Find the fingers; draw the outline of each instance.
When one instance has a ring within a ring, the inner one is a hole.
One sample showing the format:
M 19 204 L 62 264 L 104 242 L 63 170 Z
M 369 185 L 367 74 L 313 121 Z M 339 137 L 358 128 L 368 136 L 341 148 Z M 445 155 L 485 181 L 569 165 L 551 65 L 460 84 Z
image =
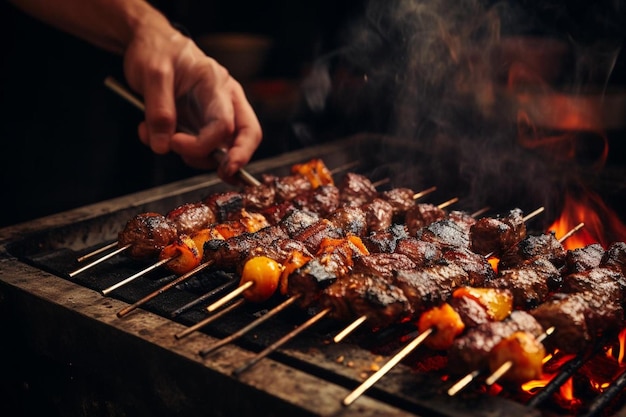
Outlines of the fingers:
M 167 153 L 171 150 L 171 146 L 170 142 L 176 128 L 176 111 L 174 95 L 174 81 L 172 72 L 156 72 L 145 78 L 144 92 L 145 110 L 146 121 L 144 126 L 140 128 L 140 137 L 143 143 L 149 146 L 156 154 L 163 154 Z
M 247 100 L 242 88 L 236 81 L 232 80 L 225 94 L 215 94 L 204 117 L 209 120 L 200 130 L 197 136 L 180 133 L 175 134 L 172 139 L 172 150 L 181 155 L 186 164 L 199 169 L 210 169 L 218 166 L 218 175 L 225 180 L 231 180 L 238 170 L 248 163 L 263 138 L 260 124 L 253 109 Z M 219 164 L 209 155 L 217 148 L 226 148 L 226 153 L 221 159 Z

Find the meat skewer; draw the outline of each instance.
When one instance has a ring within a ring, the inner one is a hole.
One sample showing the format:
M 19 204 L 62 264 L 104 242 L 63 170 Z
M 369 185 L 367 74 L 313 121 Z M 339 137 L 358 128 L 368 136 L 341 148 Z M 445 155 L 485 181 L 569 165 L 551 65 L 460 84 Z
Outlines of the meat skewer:
M 484 371 L 480 368 L 476 368 L 460 379 L 448 389 L 448 393 L 450 396 L 454 396 L 468 385 Z M 505 361 L 499 368 L 494 370 L 489 380 L 489 381 L 494 383 L 507 373 L 511 369 L 514 364 L 512 361 Z M 584 226 L 584 223 L 580 223 L 560 238 L 558 239 L 557 243 L 561 244 Z M 542 341 L 548 336 L 553 333 L 556 328 L 554 325 L 546 328 L 545 336 L 542 336 L 541 341 Z M 532 252 L 531 255 L 536 257 L 542 255 L 539 253 Z M 538 250 L 548 250 L 553 247 L 542 247 Z M 494 286 L 494 288 L 507 288 L 507 286 Z M 514 303 L 519 305 L 519 301 Z
M 314 284 L 313 282 L 307 283 L 308 278 L 297 285 L 295 291 L 293 288 L 293 279 L 290 275 L 289 292 L 292 296 L 296 294 L 305 294 L 305 297 L 302 302 L 303 306 L 311 305 L 320 296 L 312 294 L 318 292 L 314 290 L 311 291 L 310 285 L 318 285 L 320 283 Z M 249 362 L 236 369 L 235 374 L 239 374 L 250 368 L 253 365 L 258 362 L 258 360 L 275 350 L 291 339 L 295 335 L 299 333 L 299 329 L 282 338 L 277 342 L 268 347 Z M 317 315 L 312 318 L 313 323 L 317 321 L 335 310 L 332 305 L 330 306 L 321 305 L 322 310 Z M 370 378 L 377 379 L 382 377 L 383 373 L 377 373 Z M 330 288 L 337 283 L 341 284 L 344 280 L 339 278 Z M 303 325 L 305 327 L 309 327 L 310 323 L 308 322 Z M 374 383 L 374 381 L 366 381 L 365 384 Z M 314 300 L 309 299 L 311 295 L 314 295 Z M 316 278 L 313 279 L 315 282 Z
M 193 234 L 209 224 L 198 223 L 198 211 L 203 209 L 208 221 L 214 221 L 226 214 L 223 210 L 233 210 L 243 208 L 245 204 L 253 208 L 267 209 L 267 202 L 263 203 L 264 194 L 271 196 L 270 202 L 274 202 L 274 196 L 277 192 L 274 187 L 284 191 L 278 192 L 285 202 L 295 197 L 294 193 L 300 188 L 304 190 L 311 190 L 311 180 L 318 184 L 327 184 L 332 183 L 332 175 L 344 166 L 329 172 L 320 159 L 313 159 L 305 163 L 292 165 L 292 171 L 298 171 L 297 175 L 286 176 L 282 178 L 269 177 L 265 180 L 272 183 L 271 187 L 266 182 L 245 187 L 245 194 L 233 192 L 227 192 L 209 196 L 204 199 L 216 213 L 212 217 L 200 203 L 186 203 L 171 211 L 172 220 L 192 221 L 192 225 L 184 225 L 177 233 Z M 118 245 L 117 250 L 102 257 L 69 273 L 70 278 L 118 254 L 132 249 L 132 245 L 138 245 L 147 250 L 146 243 L 150 241 L 150 226 L 156 227 L 156 224 L 147 224 L 142 227 L 138 227 L 138 231 L 143 231 L 147 236 L 140 236 L 138 232 L 122 231 L 118 241 L 105 246 L 79 258 L 79 262 Z M 149 215 L 158 215 L 158 213 L 141 213 L 134 217 L 138 221 Z M 161 246 L 154 248 L 157 252 L 170 242 L 161 242 Z M 285 190 L 292 190 L 290 194 L 285 194 Z M 188 209 L 192 212 L 192 217 L 187 213 Z M 132 218 L 126 227 L 131 226 Z M 308 184 L 308 188 L 302 186 Z M 169 238 L 173 240 L 173 234 Z M 131 240 L 126 238 L 132 236 Z
M 368 318 L 366 314 L 360 316 L 355 320 L 338 333 L 333 339 L 335 343 L 337 343 L 344 339 L 347 335 L 353 331 L 361 325 L 366 322 Z M 539 209 L 534 211 L 528 215 L 523 217 L 524 222 L 528 221 L 533 217 L 539 214 L 543 210 Z M 471 217 L 474 218 L 475 214 L 472 214 Z

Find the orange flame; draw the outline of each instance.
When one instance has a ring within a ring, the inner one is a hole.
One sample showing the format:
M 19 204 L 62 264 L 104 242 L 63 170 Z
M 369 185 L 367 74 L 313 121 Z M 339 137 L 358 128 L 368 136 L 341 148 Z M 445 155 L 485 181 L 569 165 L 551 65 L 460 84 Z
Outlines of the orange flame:
M 594 243 L 599 243 L 606 249 L 613 241 L 626 241 L 626 227 L 615 212 L 605 204 L 601 198 L 593 192 L 588 191 L 583 195 L 575 197 L 569 192 L 565 197 L 563 210 L 559 218 L 548 228 L 555 232 L 557 237 L 563 236 L 582 221 L 585 227 L 563 242 L 565 249 L 572 249 L 579 248 Z

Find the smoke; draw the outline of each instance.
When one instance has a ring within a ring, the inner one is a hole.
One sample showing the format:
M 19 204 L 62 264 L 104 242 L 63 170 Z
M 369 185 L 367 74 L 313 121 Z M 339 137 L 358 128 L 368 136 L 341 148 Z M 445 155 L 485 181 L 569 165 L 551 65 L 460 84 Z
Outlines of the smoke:
M 514 97 L 509 94 L 512 72 L 519 73 L 514 80 L 518 89 L 548 88 L 551 83 L 584 83 L 580 71 L 563 75 L 562 69 L 573 62 L 572 69 L 585 63 L 571 48 L 586 51 L 585 45 L 598 45 L 588 40 L 576 39 L 576 21 L 565 7 L 554 2 L 494 2 L 479 0 L 396 0 L 368 2 L 364 13 L 345 28 L 340 47 L 316 61 L 310 75 L 303 84 L 304 109 L 293 129 L 303 144 L 340 138 L 361 132 L 375 133 L 411 140 L 420 151 L 406 155 L 406 161 L 388 161 L 399 168 L 396 174 L 411 184 L 411 178 L 432 183 L 458 193 L 468 205 L 501 208 L 521 207 L 530 210 L 543 205 L 549 216 L 555 216 L 560 204 L 559 197 L 572 179 L 572 167 L 562 167 L 546 154 L 519 146 L 519 114 Z M 537 38 L 556 39 L 556 43 L 538 42 L 531 45 L 511 43 L 511 39 Z M 615 59 L 615 49 L 610 49 L 605 60 Z

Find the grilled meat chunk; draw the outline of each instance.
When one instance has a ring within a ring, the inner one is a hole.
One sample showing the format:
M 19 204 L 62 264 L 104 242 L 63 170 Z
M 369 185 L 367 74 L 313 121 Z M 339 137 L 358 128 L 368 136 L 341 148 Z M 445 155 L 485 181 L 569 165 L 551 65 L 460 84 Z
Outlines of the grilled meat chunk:
M 404 225 L 399 224 L 395 224 L 385 229 L 381 229 L 373 231 L 367 236 L 363 238 L 363 242 L 371 253 L 390 253 L 395 251 L 397 245 L 405 239 L 408 238 L 408 232 Z
M 258 185 L 245 186 L 243 194 L 243 204 L 246 209 L 258 211 L 269 207 L 275 203 L 276 197 L 276 191 L 271 183 L 262 183 Z
M 152 257 L 157 257 L 163 248 L 174 241 L 178 235 L 176 227 L 161 214 L 153 212 L 145 212 L 137 215 L 130 219 L 126 224 L 124 228 L 118 235 L 118 245 L 122 247 L 130 244 L 130 248 L 126 251 L 130 257 L 137 259 L 144 259 Z
M 563 274 L 567 275 L 595 268 L 600 266 L 603 257 L 605 253 L 604 248 L 599 243 L 595 243 L 582 247 L 566 251 L 565 266 Z
M 411 304 L 415 314 L 419 314 L 425 310 L 438 304 L 448 299 L 456 288 L 464 285 L 468 285 L 468 275 L 459 265 L 451 264 L 438 264 L 424 268 L 412 270 L 402 270 L 398 271 L 392 283 L 402 289 Z
M 470 286 L 479 287 L 485 285 L 486 282 L 492 280 L 497 276 L 492 266 L 484 256 L 475 253 L 465 248 L 460 248 L 444 251 L 442 257 L 449 262 L 459 266 L 465 270 L 468 275 L 468 281 Z
M 185 234 L 190 236 L 200 230 L 208 227 L 217 221 L 217 218 L 209 206 L 201 202 L 196 202 L 194 203 L 186 203 L 168 212 L 165 217 L 169 221 L 176 227 L 178 234 Z
M 402 270 L 413 270 L 418 266 L 406 256 L 395 253 L 371 253 L 367 256 L 358 257 L 354 262 L 353 273 L 357 273 L 376 275 L 381 277 L 392 278 L 397 271 Z
M 526 309 L 533 308 L 540 304 L 549 296 L 550 292 L 558 288 L 562 282 L 562 277 L 558 269 L 548 260 L 540 257 L 531 260 L 514 269 L 500 270 L 496 279 L 485 283 L 486 286 L 493 288 L 509 289 L 514 295 L 514 307 Z
M 410 259 L 417 265 L 421 267 L 427 267 L 433 265 L 444 256 L 439 246 L 433 243 L 420 240 L 416 238 L 409 237 L 398 241 L 395 247 L 395 253 L 407 256 Z
M 379 198 L 375 198 L 363 205 L 362 208 L 366 215 L 367 226 L 370 231 L 384 230 L 391 226 L 393 222 L 393 206 L 388 202 Z
M 323 217 L 326 217 L 335 211 L 339 206 L 339 190 L 336 186 L 328 184 L 329 185 L 322 185 L 316 188 L 302 192 L 291 199 L 292 203 L 298 208 L 314 212 Z
M 340 206 L 359 207 L 372 200 L 378 195 L 378 192 L 370 180 L 365 176 L 352 172 L 348 172 L 344 177 L 339 185 L 340 195 Z
M 414 198 L 415 192 L 408 188 L 399 187 L 401 188 L 395 188 L 379 193 L 379 197 L 391 204 L 393 208 L 394 221 L 401 222 L 403 219 L 408 209 L 415 205 L 415 201 Z
M 301 241 L 311 253 L 316 253 L 321 243 L 324 238 L 340 238 L 344 236 L 344 232 L 332 222 L 327 219 L 323 218 L 291 236 L 296 240 Z
M 626 275 L 626 242 L 613 242 L 609 247 L 603 257 L 601 261 L 601 265 L 606 267 L 615 269 L 619 271 L 624 275 Z
M 599 267 L 566 276 L 560 291 L 566 293 L 571 293 L 588 291 L 592 291 L 603 296 L 602 297 L 614 300 L 623 300 L 626 287 L 626 279 L 622 273 L 611 268 Z
M 470 244 L 469 236 L 466 230 L 463 226 L 448 219 L 443 219 L 434 222 L 421 229 L 416 235 L 418 239 L 436 244 L 444 250 L 448 249 L 469 248 Z
M 242 234 L 234 236 L 224 240 L 218 239 L 212 239 L 207 241 L 204 245 L 204 261 L 212 260 L 215 266 L 227 270 L 231 270 L 235 269 L 242 264 L 252 250 L 259 246 L 269 245 L 274 241 L 278 239 L 287 239 L 289 238 L 282 228 L 275 226 L 270 226 L 253 233 L 246 232 Z
M 276 190 L 276 199 L 279 201 L 290 201 L 302 193 L 312 189 L 313 188 L 310 181 L 305 176 L 299 175 L 287 175 L 289 176 L 274 177 L 272 181 L 274 189 Z
M 401 289 L 391 284 L 386 280 L 373 274 L 358 272 L 337 280 L 323 291 L 319 300 L 322 307 L 330 307 L 332 317 L 344 321 L 348 321 L 366 315 L 368 324 L 374 328 L 386 326 L 399 321 L 403 318 L 411 316 L 411 307 L 408 300 Z
M 464 373 L 484 368 L 488 365 L 489 353 L 500 341 L 518 331 L 527 331 L 536 337 L 543 333 L 543 327 L 532 315 L 525 311 L 521 310 L 514 310 L 507 319 L 500 321 L 490 321 L 468 329 L 465 333 L 455 339 L 452 346 L 448 351 L 448 365 L 450 370 L 454 372 Z
M 408 209 L 405 214 L 405 223 L 411 236 L 415 236 L 422 228 L 431 224 L 436 221 L 446 218 L 446 212 L 442 209 L 435 205 L 426 203 L 415 204 Z
M 486 256 L 490 254 L 500 257 L 505 250 L 514 246 L 526 236 L 526 227 L 521 209 L 514 209 L 509 212 L 507 216 L 485 217 L 477 220 L 475 224 L 470 227 L 470 236 L 471 248 L 473 251 Z
M 367 223 L 365 214 L 361 208 L 357 207 L 340 207 L 333 212 L 328 218 L 331 222 L 344 231 L 344 233 L 362 237 L 367 233 Z
M 555 336 L 545 340 L 545 345 L 550 349 L 557 348 L 568 353 L 577 353 L 581 351 L 602 334 L 610 330 L 616 331 L 622 328 L 624 319 L 624 313 L 623 308 L 619 302 L 594 291 L 585 291 L 576 293 L 556 293 L 548 300 L 530 312 L 544 328 L 555 326 Z
M 514 268 L 533 258 L 540 256 L 550 261 L 558 268 L 565 264 L 566 255 L 566 251 L 553 232 L 536 235 L 529 235 L 522 239 L 518 244 L 511 247 L 504 251 L 500 258 L 499 264 L 499 268 L 504 269 Z
M 212 194 L 206 197 L 203 201 L 215 213 L 216 221 L 219 222 L 223 222 L 231 220 L 239 214 L 242 208 L 244 208 L 244 199 L 241 193 L 233 191 Z
M 308 227 L 319 221 L 320 219 L 319 215 L 315 213 L 306 210 L 294 209 L 283 217 L 278 223 L 278 224 L 288 235 L 293 237 Z
M 317 253 L 315 257 L 289 275 L 287 293 L 290 296 L 299 296 L 298 304 L 303 308 L 307 308 L 313 306 L 317 301 L 322 291 L 338 279 L 347 276 L 353 266 L 354 258 L 364 254 L 362 250 L 358 247 L 349 239 L 343 239 L 339 244 L 334 244 L 330 250 L 326 249 L 322 249 Z

